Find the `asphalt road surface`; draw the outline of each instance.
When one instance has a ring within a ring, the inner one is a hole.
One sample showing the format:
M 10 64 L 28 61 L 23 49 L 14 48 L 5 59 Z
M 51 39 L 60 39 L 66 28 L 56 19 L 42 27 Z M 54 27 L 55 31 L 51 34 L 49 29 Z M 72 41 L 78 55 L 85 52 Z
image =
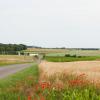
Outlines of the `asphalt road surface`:
M 2 67 L 1 65 L 0 70 L 0 79 L 8 76 L 9 75 L 13 74 L 24 69 L 29 67 L 33 65 L 33 63 L 28 63 L 26 64 L 20 64 L 10 65 L 4 66 Z

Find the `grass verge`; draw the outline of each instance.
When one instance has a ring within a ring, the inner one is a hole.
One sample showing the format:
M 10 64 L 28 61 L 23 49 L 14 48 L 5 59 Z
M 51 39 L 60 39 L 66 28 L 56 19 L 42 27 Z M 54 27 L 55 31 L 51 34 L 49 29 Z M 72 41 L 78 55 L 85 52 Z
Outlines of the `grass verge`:
M 38 74 L 39 76 L 38 69 L 38 68 L 36 64 L 34 65 L 29 68 L 25 69 L 22 71 L 16 73 L 16 74 L 9 76 L 6 78 L 0 80 L 0 100 L 18 100 L 18 98 L 19 96 L 21 100 L 27 100 L 27 96 L 29 95 L 30 89 L 31 86 L 37 84 L 38 80 Z
M 3 67 L 9 65 L 20 64 L 31 63 L 33 62 L 0 62 L 0 67 Z

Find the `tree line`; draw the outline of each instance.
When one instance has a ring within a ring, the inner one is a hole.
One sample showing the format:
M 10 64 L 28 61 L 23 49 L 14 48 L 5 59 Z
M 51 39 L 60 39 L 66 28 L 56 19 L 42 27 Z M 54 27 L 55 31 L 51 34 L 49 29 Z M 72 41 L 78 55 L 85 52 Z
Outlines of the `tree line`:
M 27 46 L 23 44 L 4 44 L 0 43 L 0 54 L 18 54 L 18 51 L 25 50 L 27 49 Z

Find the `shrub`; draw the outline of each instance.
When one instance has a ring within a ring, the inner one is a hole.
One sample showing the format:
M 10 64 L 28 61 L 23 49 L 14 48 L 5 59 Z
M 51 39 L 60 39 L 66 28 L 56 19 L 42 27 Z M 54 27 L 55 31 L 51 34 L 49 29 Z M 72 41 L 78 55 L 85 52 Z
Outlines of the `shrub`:
M 71 57 L 71 55 L 69 54 L 65 54 L 65 57 Z

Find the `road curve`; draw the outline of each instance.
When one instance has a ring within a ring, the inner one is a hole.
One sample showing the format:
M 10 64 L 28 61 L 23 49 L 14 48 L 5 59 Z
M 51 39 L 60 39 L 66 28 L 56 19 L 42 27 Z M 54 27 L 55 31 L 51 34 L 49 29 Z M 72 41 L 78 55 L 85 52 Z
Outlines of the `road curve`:
M 13 74 L 24 69 L 29 67 L 33 65 L 33 63 L 28 63 L 26 64 L 20 64 L 10 65 L 4 66 L 2 67 L 1 65 L 0 70 L 0 79 L 8 76 L 9 75 Z

